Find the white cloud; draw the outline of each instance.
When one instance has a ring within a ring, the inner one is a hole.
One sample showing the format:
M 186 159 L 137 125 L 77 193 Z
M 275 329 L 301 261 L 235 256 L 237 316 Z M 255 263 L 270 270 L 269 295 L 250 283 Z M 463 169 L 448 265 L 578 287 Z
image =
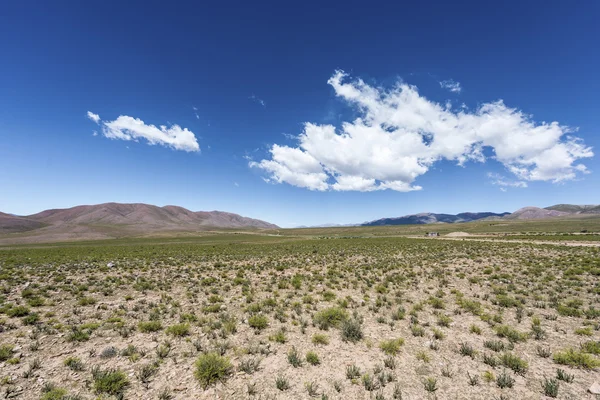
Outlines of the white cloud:
M 511 180 L 499 174 L 495 173 L 488 173 L 487 175 L 490 179 L 492 184 L 499 186 L 502 191 L 506 191 L 506 187 L 527 188 L 528 186 L 526 182 L 521 180 Z
M 88 117 L 94 120 L 90 115 L 98 117 L 98 123 L 101 123 L 102 133 L 106 138 L 130 141 L 136 141 L 143 138 L 151 145 L 160 145 L 177 150 L 181 150 L 189 152 L 199 152 L 200 148 L 194 133 L 186 128 L 182 128 L 176 124 L 169 127 L 162 125 L 158 127 L 150 124 L 146 124 L 140 119 L 122 115 L 113 121 L 100 121 L 99 117 L 95 114 L 88 112 Z
M 345 122 L 339 128 L 329 125 L 306 123 L 303 132 L 295 138 L 299 144 L 291 147 L 274 144 L 270 149 L 270 157 L 259 162 L 251 161 L 249 166 L 264 169 L 268 174 L 268 182 L 285 183 L 312 190 L 367 191 L 390 189 L 403 192 L 422 189 L 413 183 L 439 160 L 451 160 L 464 167 L 469 162 L 485 162 L 488 157 L 499 162 L 518 178 L 519 186 L 528 181 L 547 181 L 558 182 L 575 178 L 577 174 L 587 172 L 586 167 L 578 162 L 579 159 L 593 156 L 592 150 L 579 139 L 570 135 L 574 130 L 556 123 L 537 123 L 518 109 L 508 107 L 501 101 L 482 104 L 478 109 L 471 111 L 465 107 L 454 108 L 431 101 L 419 94 L 417 88 L 401 82 L 389 89 L 370 86 L 359 79 L 346 83 L 346 73 L 337 70 L 328 81 L 338 97 L 358 109 L 359 117 L 353 121 Z
M 439 83 L 441 87 L 450 91 L 451 92 L 456 93 L 460 93 L 462 90 L 460 83 L 455 81 L 451 79 L 447 80 L 446 80 L 439 82 Z
M 88 118 L 96 123 L 99 123 L 100 119 L 100 117 L 99 115 L 94 113 L 90 111 L 88 111 L 87 114 L 87 118 Z

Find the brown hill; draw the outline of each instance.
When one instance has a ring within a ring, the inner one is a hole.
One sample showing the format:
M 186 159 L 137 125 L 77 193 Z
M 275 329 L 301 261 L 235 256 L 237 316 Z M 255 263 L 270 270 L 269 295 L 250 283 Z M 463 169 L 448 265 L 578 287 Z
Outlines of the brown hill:
M 550 210 L 536 207 L 524 207 L 516 211 L 511 214 L 504 217 L 506 219 L 517 219 L 521 220 L 536 219 L 542 219 L 562 216 L 570 214 L 566 212 L 554 210 Z
M 217 211 L 203 212 L 194 212 L 178 206 L 168 206 L 162 207 L 139 203 L 131 204 L 105 203 L 97 205 L 85 205 L 64 209 L 52 209 L 28 216 L 13 216 L 9 214 L 0 213 L 0 233 L 22 233 L 17 235 L 18 241 L 30 242 L 57 241 L 79 239 L 91 239 L 156 235 L 167 233 L 201 232 L 206 230 L 223 228 L 246 229 L 277 229 L 276 225 L 260 220 L 245 217 L 232 213 Z M 16 235 L 10 235 L 10 239 L 14 239 Z
M 25 217 L 16 216 L 0 212 L 0 233 L 7 233 L 22 232 L 37 229 L 42 227 L 45 225 L 41 222 L 29 219 Z

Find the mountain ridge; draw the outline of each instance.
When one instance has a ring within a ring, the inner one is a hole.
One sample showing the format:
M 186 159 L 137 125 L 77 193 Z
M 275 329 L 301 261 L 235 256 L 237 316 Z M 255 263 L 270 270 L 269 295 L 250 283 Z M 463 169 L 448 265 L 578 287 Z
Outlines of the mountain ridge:
M 174 231 L 191 232 L 206 230 L 210 228 L 229 228 L 278 229 L 277 225 L 264 221 L 222 211 L 191 211 L 182 207 L 170 205 L 162 207 L 141 203 L 116 203 L 112 202 L 93 205 L 81 205 L 68 208 L 50 209 L 26 216 L 17 216 L 5 213 L 0 213 L 0 233 L 27 233 L 38 234 L 44 237 L 51 236 L 55 233 L 60 236 L 84 238 L 109 237 L 152 234 Z

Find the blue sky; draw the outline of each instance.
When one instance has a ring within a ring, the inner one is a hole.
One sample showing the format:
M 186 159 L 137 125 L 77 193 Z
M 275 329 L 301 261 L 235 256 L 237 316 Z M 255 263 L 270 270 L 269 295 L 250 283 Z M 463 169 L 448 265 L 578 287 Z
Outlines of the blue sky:
M 47 209 L 113 201 L 179 205 L 194 210 L 224 210 L 266 220 L 286 227 L 327 223 L 352 223 L 419 212 L 512 211 L 526 205 L 546 206 L 557 203 L 600 203 L 598 147 L 600 54 L 598 50 L 600 3 L 591 1 L 574 6 L 569 2 L 430 2 L 426 4 L 387 2 L 298 3 L 289 7 L 280 2 L 206 2 L 56 2 L 8 2 L 0 14 L 0 211 L 24 215 Z

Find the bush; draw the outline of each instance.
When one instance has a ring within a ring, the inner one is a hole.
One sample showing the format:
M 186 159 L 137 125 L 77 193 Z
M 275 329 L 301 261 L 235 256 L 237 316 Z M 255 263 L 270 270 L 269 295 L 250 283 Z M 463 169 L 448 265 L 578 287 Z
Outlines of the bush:
M 182 323 L 180 324 L 176 324 L 171 326 L 166 329 L 166 333 L 174 336 L 181 337 L 189 335 L 190 331 L 190 325 L 187 323 Z
M 325 330 L 329 329 L 331 327 L 338 327 L 344 321 L 348 320 L 348 313 L 344 310 L 338 307 L 331 307 L 322 310 L 315 314 L 313 321 L 320 329 Z
M 11 358 L 13 353 L 14 346 L 12 345 L 5 344 L 0 346 L 0 362 L 5 361 Z
M 554 354 L 553 359 L 555 363 L 563 365 L 567 365 L 587 369 L 594 369 L 600 366 L 600 360 L 599 360 L 591 355 L 574 349 L 570 348 L 563 351 Z
M 528 363 L 517 356 L 510 353 L 505 353 L 500 357 L 500 361 L 502 365 L 512 370 L 518 374 L 523 374 L 527 371 L 528 367 Z
M 92 372 L 94 382 L 93 386 L 94 390 L 97 394 L 105 393 L 113 396 L 122 397 L 124 391 L 130 385 L 125 373 L 119 370 L 108 370 L 102 371 L 97 369 Z
M 507 325 L 500 325 L 495 328 L 496 333 L 499 337 L 503 337 L 507 338 L 510 342 L 515 343 L 520 342 L 524 342 L 528 339 L 528 334 L 520 332 L 513 328 Z
M 354 343 L 358 342 L 358 341 L 362 340 L 363 336 L 362 327 L 360 321 L 354 319 L 350 320 L 347 320 L 342 323 L 341 330 L 342 341 L 348 341 Z
M 138 323 L 138 330 L 143 333 L 144 333 L 156 332 L 162 330 L 162 325 L 160 321 L 143 321 Z
M 196 361 L 194 375 L 204 390 L 211 385 L 219 381 L 224 381 L 231 375 L 233 368 L 228 358 L 219 355 L 215 353 L 208 353 L 200 356 Z
M 381 342 L 379 346 L 380 348 L 385 354 L 390 355 L 395 355 L 399 352 L 401 347 L 404 343 L 404 339 L 400 338 L 397 339 L 385 340 Z
M 30 311 L 27 307 L 23 306 L 15 306 L 17 307 L 13 307 L 6 311 L 6 314 L 11 317 L 23 317 L 29 314 L 31 312 Z
M 314 334 L 312 338 L 312 342 L 313 344 L 317 344 L 328 345 L 329 343 L 329 338 L 327 335 L 323 334 L 317 334 Z
M 318 365 L 320 364 L 320 360 L 318 355 L 316 352 L 310 351 L 308 353 L 307 351 L 306 358 L 307 362 L 312 365 Z
M 269 324 L 268 319 L 265 315 L 259 314 L 257 314 L 250 317 L 249 316 L 248 322 L 249 326 L 256 330 L 257 332 L 262 330 L 266 328 Z
M 542 387 L 545 395 L 552 398 L 556 398 L 558 394 L 559 385 L 559 381 L 556 379 L 551 379 L 545 378 L 543 384 L 542 382 Z

